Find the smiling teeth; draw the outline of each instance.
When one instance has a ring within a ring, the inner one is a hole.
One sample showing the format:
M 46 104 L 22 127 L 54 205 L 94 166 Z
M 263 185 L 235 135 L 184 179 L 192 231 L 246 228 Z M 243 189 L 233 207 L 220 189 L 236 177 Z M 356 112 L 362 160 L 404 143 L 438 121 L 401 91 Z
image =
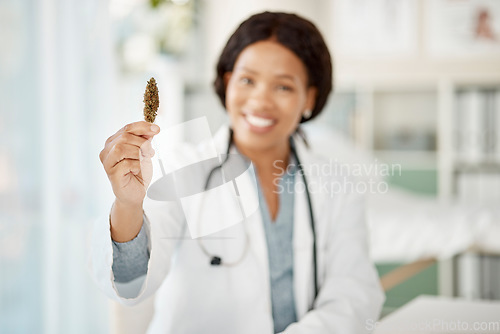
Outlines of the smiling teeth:
M 273 124 L 273 120 L 263 118 L 247 114 L 246 117 L 247 121 L 252 125 L 258 127 L 265 127 L 269 126 Z

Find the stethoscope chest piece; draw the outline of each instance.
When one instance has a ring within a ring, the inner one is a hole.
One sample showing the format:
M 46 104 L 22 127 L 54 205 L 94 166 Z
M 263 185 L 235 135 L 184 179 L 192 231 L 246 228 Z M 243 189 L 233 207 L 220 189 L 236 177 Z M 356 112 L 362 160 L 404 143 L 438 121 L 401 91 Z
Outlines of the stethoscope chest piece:
M 217 256 L 213 256 L 211 259 L 210 264 L 213 266 L 218 266 L 222 264 L 222 260 L 221 258 Z

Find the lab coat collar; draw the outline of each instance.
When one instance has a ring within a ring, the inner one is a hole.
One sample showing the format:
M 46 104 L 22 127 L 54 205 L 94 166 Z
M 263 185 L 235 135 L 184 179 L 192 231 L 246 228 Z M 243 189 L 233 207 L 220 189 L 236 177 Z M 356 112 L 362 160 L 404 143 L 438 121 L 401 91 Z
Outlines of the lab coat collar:
M 215 146 L 219 154 L 225 154 L 227 151 L 227 147 L 229 143 L 230 127 L 225 124 L 220 127 L 213 137 Z M 304 165 L 308 163 L 312 158 L 311 152 L 306 146 L 302 138 L 298 134 L 294 134 L 293 137 L 296 149 L 301 161 Z

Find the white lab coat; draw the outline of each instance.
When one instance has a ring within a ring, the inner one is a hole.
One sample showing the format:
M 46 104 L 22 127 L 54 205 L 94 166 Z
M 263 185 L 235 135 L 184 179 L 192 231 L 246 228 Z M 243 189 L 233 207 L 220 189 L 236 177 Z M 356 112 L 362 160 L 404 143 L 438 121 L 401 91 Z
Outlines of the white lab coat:
M 108 216 L 96 221 L 92 238 L 90 257 L 90 268 L 94 278 L 107 295 L 125 305 L 134 305 L 155 293 L 155 314 L 147 333 L 196 334 L 202 333 L 233 334 L 273 334 L 273 324 L 270 294 L 270 282 L 266 238 L 260 214 L 254 214 L 247 221 L 247 232 L 250 240 L 248 252 L 242 262 L 235 267 L 209 266 L 210 258 L 204 254 L 197 241 L 191 239 L 181 210 L 174 203 L 154 201 L 146 197 L 144 204 L 145 222 L 150 238 L 150 257 L 147 275 L 127 284 L 114 283 L 112 269 L 113 253 Z M 313 253 L 312 248 L 313 242 L 306 194 L 302 192 L 295 195 L 294 222 L 294 289 L 298 322 L 289 326 L 284 333 L 288 334 L 367 333 L 367 324 L 377 321 L 385 297 L 380 286 L 377 273 L 369 259 L 365 221 L 365 207 L 361 196 L 357 194 L 334 194 L 321 191 L 316 187 L 311 193 L 316 229 L 319 292 L 312 311 L 308 311 L 312 306 L 314 291 Z M 245 248 L 245 236 L 243 224 L 238 224 L 213 235 L 203 241 L 206 248 L 213 254 L 221 255 L 224 261 L 230 262 L 239 258 Z M 330 182 L 345 182 L 338 177 L 321 175 L 307 175 L 311 165 L 323 166 L 327 162 L 316 157 L 306 148 L 300 139 L 295 139 L 296 147 L 309 184 L 314 186 Z M 226 153 L 228 138 L 228 127 L 222 127 L 213 139 L 219 153 Z M 183 154 L 197 154 L 194 148 L 189 152 L 183 148 Z M 296 183 L 302 182 L 302 177 L 296 176 Z

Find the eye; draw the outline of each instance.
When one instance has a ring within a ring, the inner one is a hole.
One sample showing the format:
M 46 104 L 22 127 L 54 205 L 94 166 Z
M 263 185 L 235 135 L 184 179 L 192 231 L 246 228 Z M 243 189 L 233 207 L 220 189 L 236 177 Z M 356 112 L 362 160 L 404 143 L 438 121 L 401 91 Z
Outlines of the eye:
M 283 91 L 293 91 L 293 88 L 291 86 L 283 85 L 279 85 L 277 88 L 278 90 Z
M 245 85 L 249 85 L 254 83 L 253 82 L 252 79 L 251 79 L 247 77 L 242 77 L 240 80 L 241 83 Z

